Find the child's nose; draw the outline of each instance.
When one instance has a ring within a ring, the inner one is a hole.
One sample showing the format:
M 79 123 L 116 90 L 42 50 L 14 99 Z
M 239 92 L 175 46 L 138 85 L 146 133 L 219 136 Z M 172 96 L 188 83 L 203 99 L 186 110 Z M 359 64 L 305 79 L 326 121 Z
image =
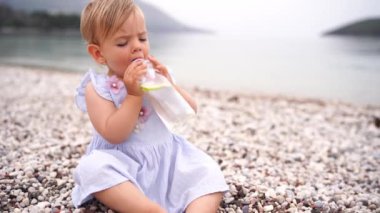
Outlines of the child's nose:
M 138 52 L 142 50 L 141 45 L 139 41 L 135 41 L 133 42 L 132 51 L 133 53 Z
M 133 48 L 133 52 L 132 50 L 133 53 L 141 51 L 141 47 L 137 47 Z

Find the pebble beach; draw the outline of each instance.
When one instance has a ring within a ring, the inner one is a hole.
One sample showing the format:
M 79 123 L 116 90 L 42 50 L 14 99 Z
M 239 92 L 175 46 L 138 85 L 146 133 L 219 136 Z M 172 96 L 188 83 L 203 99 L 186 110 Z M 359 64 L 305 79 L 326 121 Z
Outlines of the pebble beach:
M 380 212 L 380 105 L 364 106 L 334 101 L 209 90 L 195 87 L 187 89 L 198 102 L 198 115 L 177 131 L 199 148 L 206 152 L 220 165 L 230 189 L 224 196 L 218 212 L 238 213 L 259 212 Z M 96 201 L 91 201 L 77 209 L 73 207 L 71 200 L 71 191 L 74 183 L 72 173 L 91 139 L 92 127 L 87 115 L 78 110 L 74 104 L 75 90 L 83 74 L 31 68 L 0 65 L 0 212 L 105 212 L 109 213 L 114 212 Z

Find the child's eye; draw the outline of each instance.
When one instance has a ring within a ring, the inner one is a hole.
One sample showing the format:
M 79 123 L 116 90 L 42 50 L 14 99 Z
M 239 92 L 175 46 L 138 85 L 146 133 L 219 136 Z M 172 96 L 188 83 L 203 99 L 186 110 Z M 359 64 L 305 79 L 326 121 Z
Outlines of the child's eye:
M 142 38 L 138 39 L 142 42 L 144 42 L 148 40 L 145 38 Z
M 123 47 L 127 45 L 127 42 L 123 42 L 125 43 L 120 43 L 116 45 L 119 47 Z

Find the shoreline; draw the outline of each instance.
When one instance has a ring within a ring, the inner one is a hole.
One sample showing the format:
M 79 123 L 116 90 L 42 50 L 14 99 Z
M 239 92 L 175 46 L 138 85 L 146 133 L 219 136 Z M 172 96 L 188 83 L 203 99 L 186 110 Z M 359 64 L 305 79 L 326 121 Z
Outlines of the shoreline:
M 204 91 L 220 93 L 224 93 L 233 96 L 239 96 L 247 98 L 253 98 L 251 97 L 266 99 L 283 99 L 290 102 L 297 102 L 299 103 L 310 102 L 322 104 L 338 104 L 350 106 L 355 107 L 362 107 L 372 109 L 380 108 L 380 103 L 379 105 L 364 103 L 351 102 L 342 100 L 334 99 L 322 98 L 312 97 L 308 97 L 296 95 L 278 94 L 274 93 L 260 92 L 250 91 L 246 92 L 234 90 L 227 90 L 211 88 L 197 86 L 183 85 L 186 89 L 198 91 L 200 92 Z M 10 64 L 4 63 L 0 63 L 0 69 L 6 68 L 7 69 L 24 69 L 29 71 L 38 72 L 46 72 L 50 73 L 52 72 L 65 73 L 82 76 L 86 72 L 79 72 L 76 70 L 70 70 L 62 68 L 51 67 L 41 66 Z
M 190 87 L 189 91 L 198 102 L 199 110 L 197 116 L 189 121 L 184 128 L 178 129 L 178 132 L 199 148 L 209 154 L 220 166 L 231 190 L 225 194 L 218 212 L 296 212 L 300 211 L 331 212 L 365 212 L 380 211 L 380 178 L 378 174 L 380 170 L 380 106 L 361 106 L 349 103 L 294 97 L 233 92 Z M 74 107 L 74 92 L 84 73 L 68 72 L 0 65 L 0 94 L 1 102 L 0 123 L 0 209 L 6 212 L 38 211 L 53 212 L 106 212 L 110 210 L 96 201 L 90 201 L 77 210 L 72 206 L 70 194 L 73 186 L 72 172 L 91 139 L 92 128 L 87 116 Z

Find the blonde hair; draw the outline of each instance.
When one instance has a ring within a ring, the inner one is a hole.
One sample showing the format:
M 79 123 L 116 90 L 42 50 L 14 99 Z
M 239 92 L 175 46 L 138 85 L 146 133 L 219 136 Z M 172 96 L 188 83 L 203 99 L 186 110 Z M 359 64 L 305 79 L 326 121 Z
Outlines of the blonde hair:
M 80 28 L 83 39 L 87 41 L 90 45 L 91 43 L 95 44 L 100 45 L 100 42 L 104 41 L 108 36 L 116 32 L 132 13 L 138 9 L 138 6 L 134 4 L 133 0 L 91 0 L 89 4 L 84 8 L 81 14 L 81 19 Z

